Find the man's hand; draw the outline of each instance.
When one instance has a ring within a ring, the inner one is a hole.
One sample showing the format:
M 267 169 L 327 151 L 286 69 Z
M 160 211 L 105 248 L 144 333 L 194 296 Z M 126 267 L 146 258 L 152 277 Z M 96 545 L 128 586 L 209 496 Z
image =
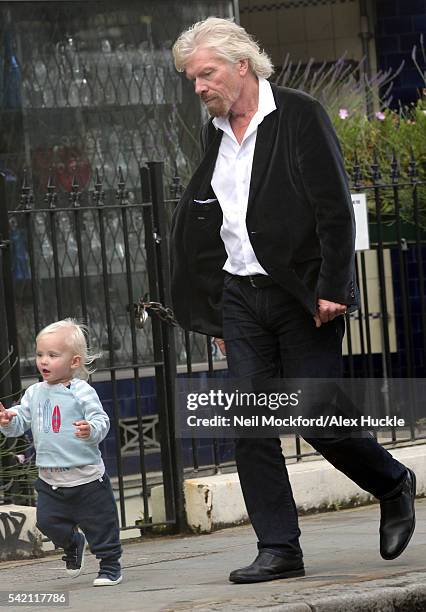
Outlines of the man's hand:
M 214 338 L 214 341 L 216 345 L 222 353 L 225 357 L 226 355 L 226 349 L 224 340 L 220 338 Z
M 75 436 L 81 438 L 89 438 L 90 436 L 90 423 L 85 420 L 80 420 L 82 421 L 77 421 L 72 424 L 77 428 L 77 431 L 75 432 Z
M 348 306 L 322 299 L 318 299 L 317 308 L 317 313 L 314 317 L 314 319 L 317 329 L 324 323 L 331 321 L 336 317 L 343 314 L 346 314 Z
M 13 419 L 13 417 L 17 415 L 17 412 L 13 410 L 6 410 L 2 403 L 0 401 L 0 426 L 7 427 L 12 419 Z

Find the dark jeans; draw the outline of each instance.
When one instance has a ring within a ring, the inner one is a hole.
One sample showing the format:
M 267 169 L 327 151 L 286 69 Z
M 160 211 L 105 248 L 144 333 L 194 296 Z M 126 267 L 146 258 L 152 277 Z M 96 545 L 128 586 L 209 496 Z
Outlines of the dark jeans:
M 344 333 L 344 318 L 340 316 L 317 329 L 313 319 L 289 293 L 277 285 L 255 290 L 249 283 L 226 274 L 223 299 L 224 333 L 230 377 L 272 378 L 281 376 L 288 378 L 339 378 L 342 374 L 342 359 L 341 346 Z M 279 439 L 241 439 L 236 440 L 236 462 L 242 489 L 249 516 L 258 538 L 258 547 L 283 556 L 301 556 L 297 512 Z M 308 442 L 332 464 L 362 488 L 379 498 L 396 489 L 406 474 L 406 468 L 377 443 L 372 434 L 367 437 L 351 438 L 308 438 Z
M 37 506 L 37 526 L 54 544 L 66 550 L 73 546 L 75 529 L 78 525 L 84 533 L 92 553 L 101 561 L 100 565 L 103 570 L 116 571 L 120 568 L 119 560 L 121 553 L 118 516 L 116 505 L 108 475 L 104 474 L 102 481 L 98 480 L 75 487 L 61 487 L 54 489 L 39 477 L 34 485 L 38 493 Z

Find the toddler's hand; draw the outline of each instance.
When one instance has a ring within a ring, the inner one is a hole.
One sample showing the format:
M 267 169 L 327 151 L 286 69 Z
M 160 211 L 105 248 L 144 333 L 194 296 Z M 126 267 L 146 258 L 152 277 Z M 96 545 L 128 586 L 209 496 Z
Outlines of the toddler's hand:
M 12 419 L 13 419 L 13 417 L 17 415 L 17 412 L 13 410 L 6 410 L 1 402 L 0 403 L 0 426 L 4 426 L 7 427 Z
M 75 433 L 76 437 L 85 438 L 89 438 L 90 436 L 90 423 L 85 420 L 80 420 L 82 421 L 77 421 L 72 424 L 77 427 L 77 431 Z

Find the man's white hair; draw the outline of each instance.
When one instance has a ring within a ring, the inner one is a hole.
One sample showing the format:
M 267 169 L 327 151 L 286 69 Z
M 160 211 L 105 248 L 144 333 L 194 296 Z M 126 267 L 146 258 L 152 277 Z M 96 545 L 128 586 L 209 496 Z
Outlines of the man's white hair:
M 82 379 L 87 380 L 94 371 L 94 368 L 89 367 L 97 358 L 101 357 L 102 353 L 93 353 L 89 351 L 87 344 L 88 329 L 86 325 L 80 323 L 76 320 L 71 318 L 66 319 L 55 322 L 47 326 L 40 331 L 36 337 L 36 341 L 43 336 L 64 330 L 66 331 L 65 340 L 68 347 L 72 350 L 73 354 L 81 356 L 81 365 L 75 372 L 75 376 Z
M 221 18 L 210 17 L 202 21 L 198 22 L 182 33 L 176 41 L 172 48 L 176 69 L 180 72 L 184 72 L 186 63 L 191 55 L 199 48 L 205 48 L 212 49 L 216 55 L 230 62 L 234 63 L 246 58 L 252 71 L 257 77 L 269 78 L 274 70 L 271 60 L 267 54 L 244 28 L 229 20 Z

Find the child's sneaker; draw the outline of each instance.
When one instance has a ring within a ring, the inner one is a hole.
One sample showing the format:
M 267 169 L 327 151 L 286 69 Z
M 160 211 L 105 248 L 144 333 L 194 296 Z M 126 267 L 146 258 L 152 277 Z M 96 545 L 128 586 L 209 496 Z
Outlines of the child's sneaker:
M 119 584 L 122 580 L 122 576 L 119 570 L 114 573 L 106 573 L 103 571 L 99 571 L 97 578 L 93 582 L 93 586 L 111 586 Z
M 83 534 L 77 531 L 75 534 L 76 544 L 72 547 L 68 549 L 65 549 L 65 555 L 61 558 L 66 564 L 66 572 L 70 577 L 74 578 L 79 576 L 84 566 L 84 557 L 86 540 Z

